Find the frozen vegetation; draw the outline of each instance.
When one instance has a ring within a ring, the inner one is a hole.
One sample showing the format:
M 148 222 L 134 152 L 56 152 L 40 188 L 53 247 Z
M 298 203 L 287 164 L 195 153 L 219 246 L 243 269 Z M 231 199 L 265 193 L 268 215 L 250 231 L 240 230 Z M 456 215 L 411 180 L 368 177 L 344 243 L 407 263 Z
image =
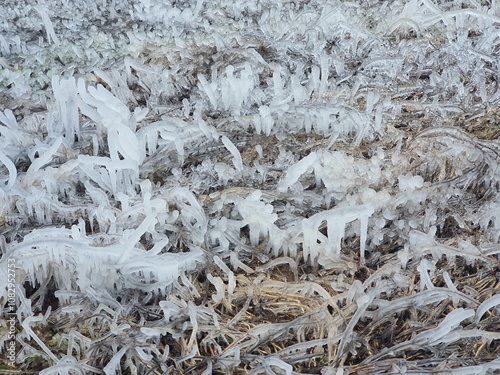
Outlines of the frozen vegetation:
M 500 110 L 500 6 L 496 1 L 260 0 L 95 0 L 3 0 L 0 5 L 0 342 L 1 358 L 6 358 L 9 339 L 8 300 L 14 289 L 16 297 L 15 369 L 43 374 L 319 374 L 434 373 L 488 374 L 500 370 L 500 286 L 499 282 L 500 224 Z M 15 289 L 8 282 L 12 262 L 16 269 Z M 12 369 L 12 360 L 2 361 L 4 368 Z

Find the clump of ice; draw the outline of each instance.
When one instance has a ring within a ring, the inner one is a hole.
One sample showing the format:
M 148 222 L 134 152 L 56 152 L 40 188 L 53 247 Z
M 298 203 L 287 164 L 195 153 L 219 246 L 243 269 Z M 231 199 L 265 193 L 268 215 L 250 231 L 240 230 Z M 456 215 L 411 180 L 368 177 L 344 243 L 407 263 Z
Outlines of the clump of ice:
M 405 191 L 412 192 L 416 189 L 422 187 L 424 182 L 423 178 L 420 176 L 406 176 L 402 175 L 398 177 L 399 188 L 401 191 Z

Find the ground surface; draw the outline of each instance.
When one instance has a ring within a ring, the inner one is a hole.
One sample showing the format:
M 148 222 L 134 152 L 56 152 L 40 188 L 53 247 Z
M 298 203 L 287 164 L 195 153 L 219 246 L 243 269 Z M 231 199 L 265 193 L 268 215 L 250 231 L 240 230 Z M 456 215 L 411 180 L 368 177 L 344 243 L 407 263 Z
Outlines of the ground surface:
M 2 317 L 0 328 L 3 354 L 16 354 L 1 364 L 3 373 L 275 374 L 492 373 L 500 368 L 498 253 L 500 235 L 499 160 L 499 5 L 485 1 L 217 1 L 5 1 L 0 6 L 0 218 L 2 239 L 0 267 Z M 13 339 L 11 327 L 15 327 L 15 351 L 7 350 Z

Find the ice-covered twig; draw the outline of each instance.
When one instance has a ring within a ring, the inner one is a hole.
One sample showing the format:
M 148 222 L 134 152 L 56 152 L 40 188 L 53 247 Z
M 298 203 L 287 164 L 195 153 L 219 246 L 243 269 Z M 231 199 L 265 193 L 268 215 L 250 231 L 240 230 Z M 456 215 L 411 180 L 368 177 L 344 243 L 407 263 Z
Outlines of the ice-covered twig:
M 6 187 L 8 190 L 12 188 L 15 185 L 17 176 L 17 170 L 13 162 L 1 151 L 0 152 L 0 162 L 2 162 L 5 166 L 9 172 L 9 176 Z
M 412 349 L 417 350 L 423 346 L 428 345 L 435 346 L 440 344 L 449 342 L 450 337 L 449 334 L 454 334 L 453 330 L 463 321 L 474 316 L 474 311 L 471 309 L 466 309 L 461 308 L 451 311 L 440 324 L 436 328 L 423 331 L 410 340 L 396 345 L 389 348 L 385 348 L 380 352 L 367 358 L 363 362 L 364 364 L 371 363 L 387 356 L 394 356 L 402 351 Z M 459 335 L 454 336 L 454 338 L 458 339 Z
M 40 322 L 46 320 L 46 317 L 40 315 L 37 317 L 33 316 L 31 317 L 27 317 L 20 323 L 26 333 L 38 344 L 50 359 L 53 363 L 57 363 L 58 359 L 38 335 L 34 332 L 30 326 L 31 323 L 35 323 Z M 50 307 L 46 314 L 48 316 L 50 313 Z
M 97 368 L 80 362 L 74 357 L 69 355 L 63 357 L 54 365 L 39 372 L 39 375 L 63 375 L 76 373 L 79 374 L 87 374 L 94 373 L 101 374 L 103 371 Z
M 486 312 L 486 311 L 495 306 L 500 304 L 500 294 L 497 294 L 483 302 L 478 308 L 477 310 L 476 317 L 476 323 L 478 323 Z
M 34 182 L 40 174 L 36 172 L 38 172 L 45 164 L 49 163 L 52 158 L 62 144 L 62 137 L 58 137 L 48 149 L 44 153 L 34 160 L 26 172 L 26 174 L 23 178 L 22 185 L 26 187 L 28 186 L 32 186 Z

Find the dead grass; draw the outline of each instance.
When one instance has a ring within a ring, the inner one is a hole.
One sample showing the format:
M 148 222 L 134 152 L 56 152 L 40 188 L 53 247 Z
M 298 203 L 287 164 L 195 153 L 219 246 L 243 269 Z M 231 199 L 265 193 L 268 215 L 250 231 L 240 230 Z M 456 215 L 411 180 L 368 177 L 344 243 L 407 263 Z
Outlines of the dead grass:
M 325 366 L 343 367 L 345 374 L 373 374 L 400 371 L 435 373 L 469 365 L 477 365 L 500 357 L 500 345 L 497 340 L 487 342 L 478 337 L 459 340 L 447 345 L 408 345 L 396 353 L 389 350 L 410 341 L 417 334 L 436 327 L 450 312 L 459 307 L 477 308 L 482 302 L 500 292 L 498 259 L 489 257 L 470 265 L 458 256 L 454 264 L 444 257 L 438 262 L 438 272 L 431 281 L 436 288 L 447 286 L 442 275 L 447 271 L 458 291 L 469 297 L 470 301 L 456 303 L 450 298 L 400 309 L 375 320 L 368 313 L 357 317 L 358 305 L 349 301 L 349 290 L 356 282 L 368 290 L 378 287 L 370 281 L 390 264 L 397 264 L 397 252 L 401 247 L 395 239 L 388 239 L 368 254 L 365 267 L 360 265 L 357 252 L 359 237 L 345 238 L 339 266 L 329 270 L 303 263 L 300 254 L 295 258 L 281 258 L 263 263 L 256 254 L 240 258 L 253 272 L 235 271 L 236 286 L 232 295 L 222 303 L 215 303 L 211 296 L 217 292 L 204 273 L 188 276 L 192 287 L 179 283 L 186 300 L 215 314 L 210 325 L 199 323 L 198 333 L 192 338 L 192 325 L 183 325 L 189 318 L 180 319 L 179 324 L 172 325 L 156 344 L 159 354 L 169 350 L 166 362 L 160 363 L 158 357 L 151 361 L 143 361 L 141 374 L 199 374 L 211 366 L 214 374 L 232 373 L 245 374 L 251 373 L 259 357 L 276 356 L 291 364 L 296 373 L 319 374 Z M 134 344 L 134 333 L 145 327 L 163 326 L 162 313 L 158 306 L 160 298 L 148 299 L 140 295 L 134 307 L 121 313 L 99 311 L 84 302 L 81 317 L 76 320 L 59 320 L 63 309 L 53 295 L 46 297 L 45 306 L 53 305 L 58 320 L 49 319 L 49 324 L 36 327 L 36 332 L 57 356 L 65 355 L 67 347 L 58 343 L 57 337 L 65 337 L 75 330 L 94 341 L 85 362 L 101 369 L 112 355 L 111 344 L 106 338 Z M 279 145 L 303 154 L 325 146 L 326 141 L 317 136 L 291 135 L 278 144 L 274 137 L 257 136 L 247 141 L 250 146 L 261 143 L 267 156 L 273 158 Z M 418 262 L 412 261 L 402 273 L 410 281 L 409 285 L 392 285 L 375 298 L 389 302 L 419 293 Z M 476 229 L 456 229 L 456 222 L 445 221 L 440 234 L 449 245 L 455 244 L 458 237 L 476 242 Z M 422 172 L 425 180 L 436 184 L 456 178 L 452 167 L 446 164 L 441 175 L 430 168 L 415 165 L 415 170 Z M 500 317 L 491 309 L 477 325 L 485 331 L 496 332 Z M 479 128 L 490 121 L 479 120 L 466 131 L 479 138 L 492 140 L 492 131 Z M 24 367 L 23 373 L 36 373 L 42 360 L 35 359 Z M 124 324 L 131 325 L 121 336 L 110 335 L 111 327 L 119 327 Z M 256 156 L 245 146 L 241 151 L 246 163 L 251 164 Z M 253 189 L 234 187 L 224 192 L 243 196 Z M 228 364 L 235 348 L 239 348 L 239 363 L 232 369 Z M 227 286 L 227 275 L 215 267 L 208 270 L 212 276 L 222 278 Z M 350 340 L 341 343 L 342 334 L 354 318 Z M 219 193 L 199 197 L 204 204 L 211 204 Z M 368 146 L 350 150 L 359 157 L 368 152 Z M 194 356 L 185 360 L 193 347 L 197 348 Z M 1 375 L 21 372 L 0 370 Z M 409 155 L 415 151 L 415 144 L 408 148 Z M 26 342 L 37 350 L 36 343 Z M 373 312 L 376 307 L 369 307 L 367 312 Z M 393 282 L 389 273 L 386 280 Z

